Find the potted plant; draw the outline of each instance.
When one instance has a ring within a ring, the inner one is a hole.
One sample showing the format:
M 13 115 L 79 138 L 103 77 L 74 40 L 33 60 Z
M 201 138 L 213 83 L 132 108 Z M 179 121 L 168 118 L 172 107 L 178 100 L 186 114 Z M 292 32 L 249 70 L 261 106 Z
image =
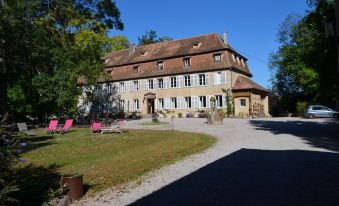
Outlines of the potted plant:
M 63 175 L 62 180 L 63 193 L 71 198 L 72 202 L 74 200 L 78 200 L 84 196 L 83 183 L 83 173 L 77 171 L 77 172 L 70 174 Z

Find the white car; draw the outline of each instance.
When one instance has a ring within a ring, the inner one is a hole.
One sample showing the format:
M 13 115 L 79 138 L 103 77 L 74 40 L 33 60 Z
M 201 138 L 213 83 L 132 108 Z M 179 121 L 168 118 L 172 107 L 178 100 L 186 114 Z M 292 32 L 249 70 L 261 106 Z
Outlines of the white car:
M 304 111 L 304 116 L 308 118 L 325 117 L 338 117 L 339 113 L 325 106 L 319 105 L 311 105 L 307 107 L 306 107 Z

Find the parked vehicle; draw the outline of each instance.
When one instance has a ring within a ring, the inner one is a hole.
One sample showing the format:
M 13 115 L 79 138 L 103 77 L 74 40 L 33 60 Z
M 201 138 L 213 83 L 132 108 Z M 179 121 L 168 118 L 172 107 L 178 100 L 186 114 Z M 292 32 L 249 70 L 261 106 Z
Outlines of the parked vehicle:
M 325 117 L 334 117 L 338 118 L 339 114 L 339 112 L 337 112 L 325 106 L 319 105 L 309 105 L 311 106 L 307 106 L 304 111 L 304 116 L 308 118 Z

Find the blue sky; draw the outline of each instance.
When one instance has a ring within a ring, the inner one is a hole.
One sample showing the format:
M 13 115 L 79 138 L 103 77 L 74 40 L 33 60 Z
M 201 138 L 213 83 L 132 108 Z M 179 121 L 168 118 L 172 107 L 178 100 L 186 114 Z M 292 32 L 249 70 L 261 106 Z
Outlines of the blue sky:
M 269 87 L 270 83 L 270 72 L 268 66 L 268 59 L 270 51 L 276 51 L 279 45 L 276 41 L 276 37 L 279 26 L 286 16 L 291 13 L 304 14 L 307 7 L 306 0 L 238 0 L 234 1 L 226 0 L 173 0 L 169 1 L 149 0 L 137 1 L 139 0 L 117 0 L 116 3 L 121 12 L 121 18 L 125 25 L 125 29 L 121 31 L 112 30 L 109 35 L 126 35 L 131 43 L 138 43 L 138 37 L 151 29 L 155 30 L 159 36 L 168 36 L 177 39 L 185 38 L 204 34 L 217 33 L 222 36 L 223 31 L 227 31 L 229 43 L 240 53 L 248 58 L 248 63 L 253 74 L 253 79 L 264 87 Z

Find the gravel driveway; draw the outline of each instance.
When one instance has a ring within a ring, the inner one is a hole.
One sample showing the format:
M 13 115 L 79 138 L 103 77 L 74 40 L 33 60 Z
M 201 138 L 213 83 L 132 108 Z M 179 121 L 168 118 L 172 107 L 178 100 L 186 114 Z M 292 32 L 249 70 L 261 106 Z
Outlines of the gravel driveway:
M 264 119 L 225 119 L 222 125 L 207 125 L 204 119 L 184 119 L 174 119 L 174 130 L 211 134 L 219 139 L 216 144 L 202 153 L 190 156 L 181 161 L 145 175 L 139 184 L 129 183 L 120 188 L 109 189 L 98 194 L 94 197 L 88 197 L 75 204 L 81 205 L 126 205 L 130 204 L 139 205 L 270 205 L 332 205 L 339 202 L 339 174 L 339 123 L 329 119 L 276 118 Z M 151 121 L 148 119 L 128 121 L 127 128 L 158 129 L 171 129 L 171 125 L 145 126 L 140 124 L 144 121 Z M 168 118 L 161 121 L 170 121 Z

